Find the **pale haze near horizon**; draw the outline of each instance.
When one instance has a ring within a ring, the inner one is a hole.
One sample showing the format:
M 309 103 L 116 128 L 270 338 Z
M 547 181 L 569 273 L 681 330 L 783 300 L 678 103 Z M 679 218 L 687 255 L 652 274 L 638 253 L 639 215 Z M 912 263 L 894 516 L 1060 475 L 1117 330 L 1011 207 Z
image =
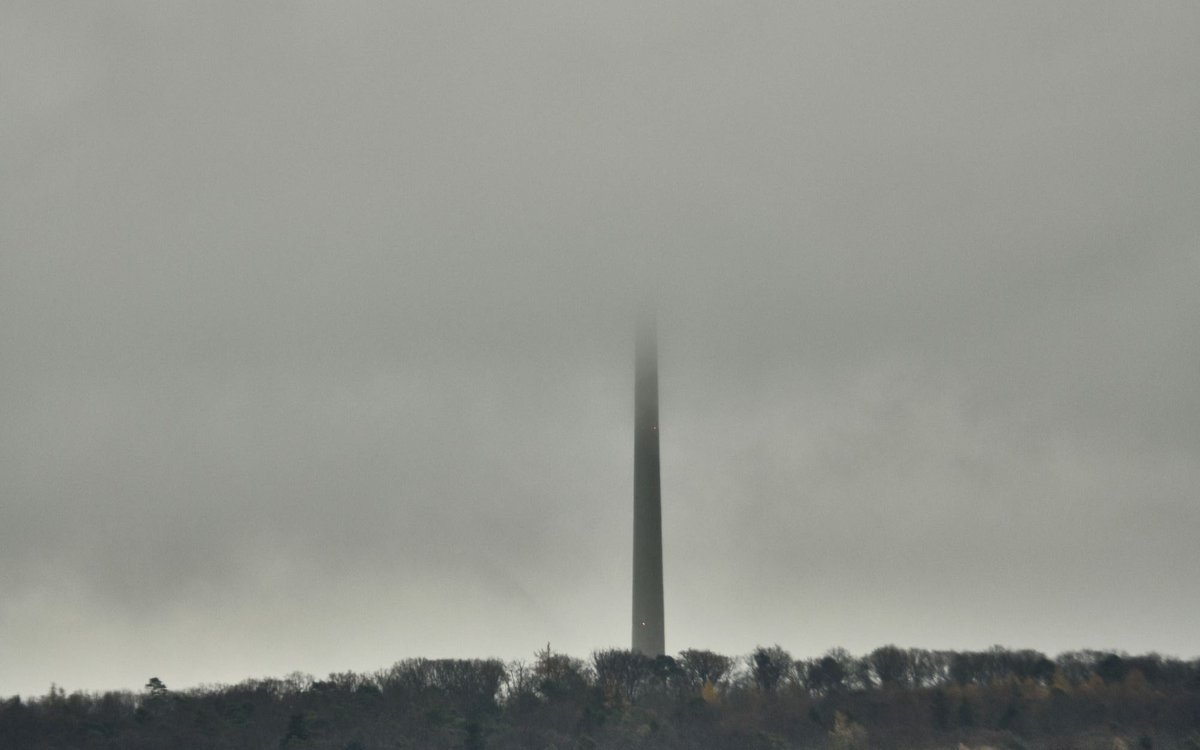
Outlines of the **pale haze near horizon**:
M 1108 648 L 1197 657 L 1200 504 L 1200 138 L 1200 8 L 1190 3 L 604 4 L 5 2 L 0 17 L 0 694 L 139 687 L 154 674 L 174 688 L 292 672 L 369 671 L 409 656 L 528 658 L 545 644 L 583 658 L 596 648 L 628 645 L 632 495 L 632 306 L 649 288 L 658 293 L 667 651 L 698 646 L 736 655 L 775 642 L 802 658 L 838 645 L 860 653 L 886 643 L 931 648 Z

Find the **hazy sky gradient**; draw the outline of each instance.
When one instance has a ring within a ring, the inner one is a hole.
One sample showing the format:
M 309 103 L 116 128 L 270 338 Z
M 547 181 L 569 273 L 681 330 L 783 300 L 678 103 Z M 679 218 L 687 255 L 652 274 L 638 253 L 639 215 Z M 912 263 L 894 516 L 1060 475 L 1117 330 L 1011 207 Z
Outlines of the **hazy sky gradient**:
M 116 2 L 7 2 L 0 6 L 0 694 L 139 686 L 154 674 L 173 687 L 294 671 L 371 670 L 408 656 L 528 656 L 547 643 L 576 655 L 627 642 L 632 569 L 632 305 L 648 286 L 659 290 L 667 650 L 701 646 L 733 654 L 775 642 L 803 657 L 837 646 L 1109 648 L 1200 656 L 1200 389 L 1200 8 L 1194 3 L 508 3 Z

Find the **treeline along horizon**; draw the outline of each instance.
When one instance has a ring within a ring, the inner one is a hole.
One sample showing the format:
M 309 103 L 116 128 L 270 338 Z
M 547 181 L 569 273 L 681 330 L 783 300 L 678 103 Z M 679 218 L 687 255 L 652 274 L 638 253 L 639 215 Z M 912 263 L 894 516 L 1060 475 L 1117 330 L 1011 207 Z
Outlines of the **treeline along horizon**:
M 340 672 L 319 680 L 305 674 L 174 691 L 156 675 L 142 691 L 68 692 L 54 685 L 44 697 L 0 699 L 0 747 L 6 750 L 186 748 L 442 749 L 603 748 L 780 750 L 791 748 L 851 750 L 997 748 L 1039 750 L 1085 748 L 1200 750 L 1200 660 L 1089 650 L 1064 652 L 1053 658 L 1033 650 L 944 651 L 884 646 L 860 657 L 836 648 L 817 658 L 797 660 L 779 646 L 761 647 L 739 658 L 695 648 L 655 658 L 620 649 L 598 650 L 585 660 L 552 651 L 548 645 L 530 661 L 505 662 L 494 659 L 407 659 L 372 673 Z

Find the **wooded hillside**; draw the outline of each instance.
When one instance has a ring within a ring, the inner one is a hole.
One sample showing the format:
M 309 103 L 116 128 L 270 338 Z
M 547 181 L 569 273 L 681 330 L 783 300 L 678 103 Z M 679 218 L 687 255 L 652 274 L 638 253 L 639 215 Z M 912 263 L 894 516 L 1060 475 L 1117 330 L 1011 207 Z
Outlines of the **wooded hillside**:
M 63 748 L 303 748 L 341 750 L 389 748 L 491 749 L 540 748 L 771 749 L 1029 748 L 1200 749 L 1200 661 L 1093 651 L 1067 652 L 1052 659 L 1038 652 L 995 648 L 982 652 L 933 651 L 885 646 L 861 657 L 836 648 L 820 658 L 796 661 L 780 647 L 762 647 L 739 659 L 697 649 L 655 659 L 620 650 L 597 651 L 586 661 L 545 649 L 529 662 L 409 659 L 372 674 L 338 673 L 319 680 L 299 673 L 280 679 L 252 679 L 236 685 L 174 690 L 155 676 L 142 692 L 70 693 L 56 686 L 39 699 L 0 701 L 0 748 L 11 750 Z

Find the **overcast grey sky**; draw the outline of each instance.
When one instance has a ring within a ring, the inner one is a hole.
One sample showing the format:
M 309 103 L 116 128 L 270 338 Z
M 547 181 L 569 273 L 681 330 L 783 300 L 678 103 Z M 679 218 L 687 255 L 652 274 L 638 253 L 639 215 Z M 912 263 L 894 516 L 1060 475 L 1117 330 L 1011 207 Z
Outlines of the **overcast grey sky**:
M 1200 391 L 1200 7 L 1194 3 L 234 2 L 6 2 L 0 5 L 0 694 L 140 686 L 151 674 L 176 687 L 294 671 L 371 670 L 408 656 L 529 656 L 546 643 L 579 656 L 628 641 L 632 506 L 632 302 L 646 283 L 659 287 L 667 650 L 704 646 L 735 655 L 774 642 L 803 657 L 837 646 L 1109 648 L 1200 656 Z

